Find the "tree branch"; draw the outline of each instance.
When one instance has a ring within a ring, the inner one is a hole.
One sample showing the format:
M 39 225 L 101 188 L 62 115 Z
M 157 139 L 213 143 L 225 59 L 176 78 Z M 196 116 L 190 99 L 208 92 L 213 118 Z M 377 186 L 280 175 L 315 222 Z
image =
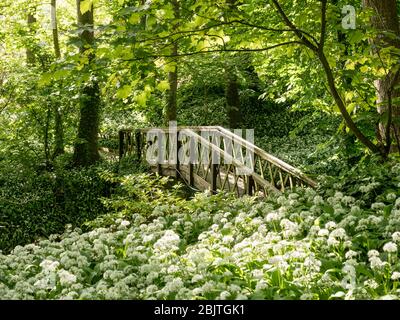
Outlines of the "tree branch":
M 192 30 L 184 30 L 173 32 L 168 35 L 160 37 L 148 38 L 142 39 L 137 42 L 148 42 L 153 41 L 166 40 L 174 36 L 179 35 L 186 34 L 189 36 L 194 34 L 212 29 L 218 27 L 226 26 L 234 24 L 240 24 L 249 27 L 256 28 L 262 30 L 274 32 L 295 32 L 295 30 L 289 29 L 285 29 L 271 28 L 261 25 L 257 25 L 240 20 L 233 20 L 226 22 L 219 22 L 215 24 L 201 28 Z M 297 30 L 299 31 L 313 40 L 318 45 L 318 41 L 312 35 L 307 32 L 302 30 Z
M 295 30 L 290 28 L 288 29 L 283 29 L 271 28 L 260 25 L 256 25 L 240 20 L 232 20 L 229 22 L 234 23 L 236 23 L 244 25 L 251 27 L 256 28 L 267 31 L 278 32 L 295 32 L 297 31 L 307 36 L 315 42 L 315 44 L 318 44 L 318 42 L 316 38 L 314 37 L 309 33 L 303 30 L 295 28 L 297 29 Z
M 335 101 L 348 127 L 354 134 L 357 138 L 359 140 L 374 153 L 383 155 L 382 150 L 364 135 L 356 125 L 347 110 L 344 102 L 336 86 L 335 81 L 332 70 L 326 57 L 323 52 L 318 52 L 318 56 L 321 62 L 326 75 L 329 87 L 331 94 Z
M 326 24 L 326 0 L 322 0 L 322 4 L 321 11 L 323 15 L 321 18 L 321 40 L 317 47 L 310 42 L 296 26 L 291 22 L 279 3 L 278 0 L 271 0 L 274 4 L 279 14 L 287 26 L 292 29 L 304 45 L 310 49 L 316 54 L 320 61 L 324 70 L 327 79 L 330 92 L 344 119 L 348 128 L 352 131 L 359 141 L 360 141 L 373 152 L 384 156 L 383 151 L 362 133 L 354 122 L 346 108 L 346 106 L 337 88 L 332 70 L 326 57 L 323 51 L 323 43 L 325 42 Z
M 279 14 L 283 20 L 286 25 L 293 31 L 304 44 L 307 47 L 315 52 L 319 51 L 318 50 L 318 47 L 310 42 L 304 35 L 304 31 L 303 31 L 295 26 L 290 20 L 286 14 L 277 0 L 272 0 Z
M 326 27 L 327 21 L 326 17 L 327 5 L 327 0 L 322 0 L 321 9 L 321 25 L 320 40 L 318 46 L 319 51 L 322 52 L 324 47 L 326 34 Z
M 184 53 L 176 55 L 149 55 L 143 58 L 126 59 L 122 59 L 122 61 L 126 62 L 131 61 L 137 61 L 142 60 L 145 58 L 165 58 L 178 57 L 191 56 L 199 54 L 219 53 L 222 52 L 259 52 L 271 50 L 280 47 L 288 45 L 304 45 L 304 43 L 299 41 L 291 41 L 282 43 L 263 48 L 255 49 L 244 48 L 242 49 L 224 49 L 208 50 L 204 50 L 193 52 Z

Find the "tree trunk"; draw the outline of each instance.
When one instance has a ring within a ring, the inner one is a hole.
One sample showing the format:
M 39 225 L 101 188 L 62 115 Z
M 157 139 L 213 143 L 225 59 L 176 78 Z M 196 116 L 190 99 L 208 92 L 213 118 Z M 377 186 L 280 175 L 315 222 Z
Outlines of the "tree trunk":
M 61 56 L 61 54 L 59 42 L 58 28 L 57 17 L 57 0 L 51 0 L 51 20 L 53 39 L 54 48 L 55 54 L 55 56 L 58 60 Z
M 230 128 L 234 129 L 238 128 L 242 121 L 241 120 L 240 104 L 238 80 L 235 68 L 236 61 L 235 57 L 227 58 L 228 60 L 225 65 L 225 75 L 226 87 L 225 91 L 226 105 Z M 226 4 L 227 6 L 224 17 L 224 21 L 229 21 L 228 17 L 232 13 L 237 11 L 237 0 L 226 0 Z
M 59 104 L 55 101 L 53 105 L 53 110 L 55 115 L 54 124 L 55 128 L 54 147 L 52 158 L 54 159 L 65 152 L 64 147 L 64 137 L 63 122 L 62 115 Z
M 27 63 L 28 65 L 32 65 L 35 64 L 36 61 L 34 53 L 32 50 L 31 45 L 31 43 L 29 43 L 26 48 L 26 55 Z M 35 19 L 34 13 L 30 12 L 29 11 L 27 20 L 29 31 L 32 35 L 34 32 L 33 24 L 37 22 L 36 17 Z
M 100 90 L 97 80 L 89 80 L 84 86 L 81 94 L 80 103 L 80 119 L 78 131 L 77 141 L 75 145 L 74 156 L 73 161 L 76 166 L 89 166 L 95 164 L 100 158 L 98 147 L 98 139 L 100 115 Z M 94 43 L 94 33 L 93 29 L 94 25 L 93 4 L 90 11 L 82 14 L 80 8 L 82 0 L 77 0 L 78 16 L 78 25 L 81 29 L 82 27 L 91 28 L 91 30 L 85 30 L 82 32 L 80 37 L 82 42 L 80 49 L 80 53 L 83 55 Z M 94 54 L 89 54 L 89 67 L 94 58 Z
M 239 127 L 241 123 L 240 101 L 239 94 L 239 88 L 237 76 L 235 72 L 235 68 L 228 63 L 225 70 L 226 80 L 226 90 L 225 94 L 226 98 L 227 110 L 229 121 L 229 125 L 231 129 L 235 129 Z
M 392 69 L 388 73 L 383 79 L 376 80 L 375 84 L 377 95 L 377 107 L 380 114 L 388 113 L 387 118 L 392 121 L 382 121 L 379 123 L 378 138 L 381 144 L 390 148 L 391 138 L 391 133 L 396 137 L 400 136 L 400 128 L 399 124 L 400 112 L 400 103 L 394 99 L 400 98 L 400 89 L 395 87 L 400 85 L 400 79 L 396 70 Z M 363 5 L 367 8 L 372 9 L 375 13 L 371 20 L 371 25 L 378 31 L 378 35 L 370 41 L 374 46 L 374 53 L 378 55 L 383 48 L 394 47 L 400 50 L 400 31 L 399 18 L 397 12 L 397 5 L 396 0 L 363 0 Z M 385 32 L 392 34 L 397 37 L 389 37 Z
M 177 101 L 178 79 L 178 69 L 177 60 L 176 56 L 178 55 L 178 45 L 175 41 L 171 47 L 171 56 L 172 56 L 171 60 L 176 64 L 174 71 L 170 71 L 168 76 L 169 84 L 170 88 L 168 92 L 168 98 L 166 107 L 165 118 L 166 125 L 168 125 L 170 121 L 177 121 Z M 176 19 L 179 19 L 180 14 L 179 9 L 179 4 L 177 0 L 172 0 L 172 4 L 174 8 L 174 14 Z M 176 24 L 175 28 L 178 26 Z
M 49 133 L 51 118 L 51 108 L 52 107 L 48 106 L 46 114 L 46 118 L 44 132 L 44 147 L 45 159 L 46 169 L 49 170 L 50 168 L 50 154 Z
M 64 141 L 63 122 L 61 110 L 61 106 L 59 101 L 53 101 L 53 111 L 55 115 L 54 119 L 55 123 L 54 124 L 55 130 L 54 147 L 53 154 L 52 158 L 54 159 L 58 156 L 64 153 Z M 53 38 L 54 50 L 56 59 L 59 59 L 61 56 L 59 41 L 57 19 L 57 12 L 56 8 L 57 2 L 56 0 L 51 0 L 51 19 Z
M 177 119 L 177 100 L 178 78 L 178 66 L 176 65 L 174 71 L 170 71 L 168 77 L 169 85 L 170 87 L 168 93 L 168 97 L 166 109 L 166 122 L 167 126 L 170 121 L 176 121 Z M 174 44 L 173 47 L 172 51 L 172 55 L 175 56 L 177 55 L 177 44 Z

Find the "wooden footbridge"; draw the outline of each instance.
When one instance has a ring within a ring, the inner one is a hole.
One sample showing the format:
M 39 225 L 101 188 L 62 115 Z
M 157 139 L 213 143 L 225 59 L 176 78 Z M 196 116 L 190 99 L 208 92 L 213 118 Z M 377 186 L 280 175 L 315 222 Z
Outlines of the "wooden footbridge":
M 209 190 L 214 193 L 223 190 L 235 193 L 239 196 L 246 194 L 250 195 L 265 196 L 274 192 L 283 192 L 287 190 L 306 186 L 315 187 L 316 183 L 299 170 L 266 152 L 240 136 L 222 127 L 214 126 L 210 127 L 175 127 L 164 129 L 159 128 L 131 130 L 120 130 L 119 135 L 119 158 L 129 155 L 136 155 L 138 159 L 148 162 L 151 169 L 161 175 L 174 177 L 183 180 L 192 187 L 202 191 Z

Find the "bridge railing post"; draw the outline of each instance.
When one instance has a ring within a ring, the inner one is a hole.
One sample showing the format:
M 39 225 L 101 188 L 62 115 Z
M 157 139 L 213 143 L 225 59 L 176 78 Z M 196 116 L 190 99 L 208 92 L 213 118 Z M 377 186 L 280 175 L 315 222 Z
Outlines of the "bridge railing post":
M 119 160 L 121 160 L 124 155 L 124 144 L 125 132 L 122 130 L 120 130 L 119 133 Z

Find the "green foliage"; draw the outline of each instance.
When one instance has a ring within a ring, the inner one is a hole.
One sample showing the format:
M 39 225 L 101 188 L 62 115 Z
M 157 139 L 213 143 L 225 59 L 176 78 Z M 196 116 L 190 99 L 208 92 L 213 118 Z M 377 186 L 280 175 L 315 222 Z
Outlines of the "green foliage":
M 398 162 L 394 159 L 387 163 L 382 163 L 381 159 L 373 157 L 367 157 L 350 168 L 341 172 L 339 176 L 327 176 L 323 179 L 320 187 L 321 191 L 324 195 L 331 196 L 336 191 L 340 191 L 357 199 L 364 206 L 369 207 L 375 202 L 390 203 L 390 199 L 389 195 L 393 194 L 400 196 L 399 189 L 400 184 L 399 175 L 399 167 Z
M 184 200 L 177 190 L 167 188 L 167 179 L 150 175 L 120 176 L 105 172 L 102 177 L 121 184 L 116 196 L 108 202 L 115 211 L 88 224 L 90 232 L 69 228 L 64 234 L 23 247 L 17 246 L 10 255 L 0 255 L 0 297 L 7 299 L 23 298 L 48 299 L 62 298 L 79 299 L 323 299 L 399 299 L 398 287 L 400 262 L 398 255 L 400 198 L 395 192 L 387 192 L 370 205 L 358 199 L 331 188 L 324 196 L 312 189 L 300 189 L 284 195 L 270 197 L 262 201 L 247 197 L 236 199 L 223 193 L 213 196 L 198 194 L 192 199 Z M 394 182 L 398 183 L 400 176 L 399 165 L 390 170 Z
M 138 173 L 125 176 L 120 176 L 106 171 L 101 174 L 102 178 L 119 187 L 115 191 L 110 199 L 103 199 L 103 203 L 110 213 L 102 216 L 93 221 L 86 224 L 87 226 L 98 227 L 114 221 L 115 212 L 121 218 L 128 216 L 134 212 L 140 213 L 145 217 L 149 216 L 152 212 L 155 206 L 166 206 L 180 203 L 184 195 L 183 185 L 180 184 L 172 185 L 172 181 L 169 178 L 156 175 L 150 175 L 145 173 L 141 174 Z
M 399 298 L 400 262 L 397 248 L 400 243 L 400 173 L 398 156 L 390 156 L 386 164 L 370 156 L 345 126 L 326 84 L 326 76 L 316 55 L 300 42 L 295 32 L 288 31 L 272 3 L 258 0 L 239 1 L 231 7 L 226 0 L 179 1 L 180 19 L 170 1 L 82 1 L 81 12 L 87 12 L 95 2 L 96 44 L 82 53 L 76 49 L 83 45 L 79 36 L 90 26 L 76 27 L 75 1 L 59 1 L 58 11 L 62 57 L 54 58 L 48 5 L 36 0 L 4 0 L 1 6 L 0 58 L 0 249 L 7 254 L 0 254 L 0 298 L 47 299 L 67 298 L 84 299 L 369 299 Z M 137 128 L 163 125 L 165 105 L 169 91 L 168 73 L 178 69 L 178 125 L 228 125 L 226 86 L 228 77 L 237 79 L 242 115 L 241 127 L 254 129 L 258 146 L 306 172 L 321 182 L 317 190 L 303 189 L 262 200 L 248 197 L 237 199 L 231 194 L 195 194 L 176 181 L 144 172 L 146 168 L 135 156 L 81 170 L 70 169 L 71 150 L 76 142 L 80 103 L 86 98 L 81 89 L 86 82 L 95 81 L 101 89 L 102 114 L 100 143 L 103 158 L 115 160 L 118 147 L 117 132 L 124 127 Z M 361 0 L 328 1 L 327 22 L 324 50 L 335 84 L 348 112 L 368 139 L 376 141 L 376 123 L 388 121 L 388 114 L 377 114 L 375 81 L 384 78 L 388 70 L 396 70 L 398 50 L 387 48 L 377 56 L 371 41 L 377 34 L 370 25 L 371 11 L 358 10 L 356 31 L 341 28 L 341 7 L 350 4 L 360 8 Z M 304 30 L 301 35 L 312 42 L 320 40 L 321 20 L 321 1 L 279 1 L 293 24 Z M 55 109 L 62 117 L 66 154 L 52 158 L 55 143 Z M 178 45 L 178 57 L 171 57 L 171 43 Z M 27 25 L 27 12 L 35 15 L 37 22 Z M 26 63 L 26 49 L 33 54 L 35 62 Z
M 0 172 L 0 224 L 1 228 L 0 239 L 0 250 L 7 252 L 17 245 L 22 245 L 43 237 L 47 237 L 51 234 L 63 232 L 67 223 L 78 227 L 84 222 L 92 219 L 106 211 L 99 198 L 108 195 L 110 191 L 110 184 L 100 177 L 98 169 L 92 168 L 77 170 L 67 170 L 58 168 L 52 172 L 46 172 L 42 167 L 29 168 L 16 164 L 10 164 L 3 160 Z

